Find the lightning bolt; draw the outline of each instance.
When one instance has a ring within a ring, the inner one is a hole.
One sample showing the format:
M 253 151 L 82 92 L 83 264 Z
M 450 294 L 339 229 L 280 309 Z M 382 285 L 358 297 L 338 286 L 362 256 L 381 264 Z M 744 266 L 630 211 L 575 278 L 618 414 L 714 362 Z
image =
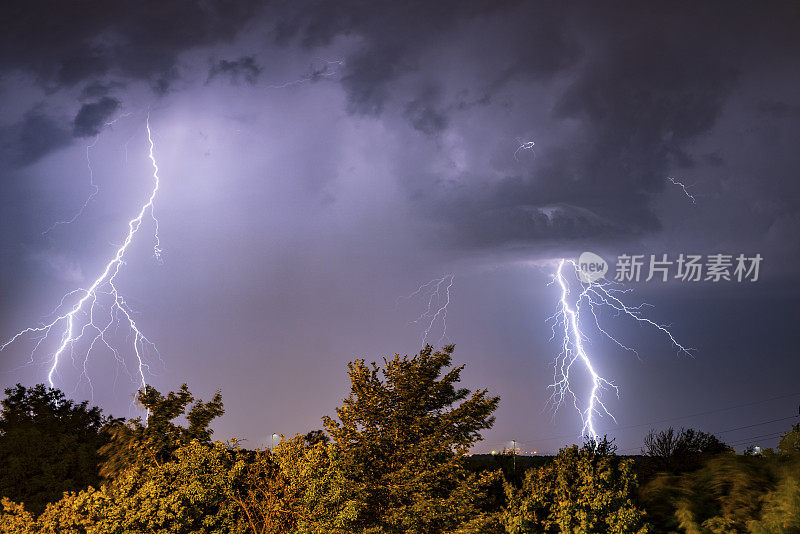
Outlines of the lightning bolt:
M 690 194 L 685 184 L 679 181 L 672 177 L 668 177 L 665 179 L 673 184 L 679 186 L 683 191 L 686 196 L 690 199 L 693 204 L 696 204 L 696 200 L 694 196 Z
M 531 151 L 535 157 L 536 155 L 534 150 L 535 142 L 531 140 L 527 141 L 524 141 L 520 139 L 516 139 L 519 144 L 517 148 L 514 153 L 515 160 L 519 161 L 517 156 L 520 151 Z
M 279 89 L 301 85 L 321 79 L 334 77 L 338 75 L 338 71 L 335 67 L 342 67 L 346 62 L 342 59 L 338 60 L 324 60 L 322 66 L 317 66 L 312 63 L 307 74 L 298 79 L 278 84 L 268 85 L 267 87 L 271 89 Z
M 94 137 L 91 144 L 87 145 L 85 153 L 86 162 L 89 173 L 89 182 L 91 192 L 77 211 L 70 219 L 61 220 L 55 222 L 42 233 L 43 237 L 47 235 L 58 226 L 71 224 L 79 218 L 98 193 L 99 189 L 94 180 L 94 174 L 89 150 L 95 147 L 100 137 L 100 133 Z M 130 116 L 132 113 L 124 113 L 112 121 L 104 123 L 104 127 L 114 126 L 120 119 Z M 127 145 L 126 147 L 126 160 L 127 158 Z
M 438 320 L 442 326 L 442 334 L 439 339 L 439 343 L 447 339 L 447 312 L 451 299 L 451 291 L 454 281 L 454 274 L 450 274 L 431 280 L 423 284 L 411 294 L 398 298 L 398 302 L 402 300 L 410 300 L 417 297 L 427 301 L 426 309 L 410 324 L 425 324 L 425 329 L 422 336 L 422 343 L 426 343 Z
M 561 332 L 561 350 L 556 358 L 554 366 L 554 381 L 548 388 L 553 390 L 550 399 L 556 410 L 570 397 L 582 420 L 581 436 L 587 436 L 597 440 L 599 437 L 595 427 L 595 417 L 607 416 L 616 421 L 603 400 L 603 392 L 611 390 L 619 397 L 619 389 L 613 382 L 600 375 L 586 346 L 589 342 L 586 328 L 595 330 L 621 348 L 638 355 L 635 349 L 624 344 L 601 326 L 598 314 L 599 309 L 608 308 L 618 316 L 626 317 L 642 325 L 651 327 L 661 332 L 679 352 L 691 356 L 692 348 L 687 348 L 678 342 L 670 331 L 668 325 L 658 323 L 644 316 L 642 311 L 649 305 L 645 303 L 633 306 L 625 303 L 622 298 L 632 290 L 621 287 L 617 282 L 601 279 L 591 282 L 580 281 L 578 264 L 571 260 L 561 259 L 552 280 L 561 290 L 556 312 L 546 321 L 552 324 L 553 339 Z M 571 380 L 576 371 L 581 366 L 588 377 L 590 386 L 581 407 L 581 401 L 571 388 Z M 573 297 L 571 274 L 579 281 L 579 289 Z
M 94 138 L 92 143 L 86 146 L 86 162 L 89 173 L 89 180 L 91 192 L 79 209 L 70 219 L 56 221 L 41 234 L 45 236 L 57 227 L 63 225 L 70 224 L 76 221 L 82 214 L 88 205 L 95 197 L 99 191 L 99 187 L 95 184 L 93 170 L 90 155 L 90 149 L 94 148 L 99 139 L 99 135 Z
M 124 323 L 128 327 L 136 360 L 140 386 L 146 386 L 145 371 L 150 368 L 144 359 L 148 348 L 159 354 L 154 344 L 142 333 L 133 317 L 133 312 L 114 284 L 124 262 L 126 252 L 143 223 L 145 217 L 148 213 L 154 222 L 154 255 L 160 262 L 161 252 L 157 221 L 154 210 L 154 202 L 160 186 L 159 170 L 154 153 L 155 148 L 148 115 L 146 122 L 146 129 L 149 146 L 148 156 L 153 168 L 153 187 L 147 200 L 140 208 L 137 215 L 128 222 L 128 231 L 126 237 L 102 271 L 89 287 L 76 289 L 64 295 L 52 314 L 57 316 L 48 323 L 22 330 L 0 346 L 0 352 L 22 337 L 32 334 L 37 341 L 30 355 L 32 361 L 41 344 L 52 334 L 59 333 L 59 344 L 50 359 L 50 368 L 47 376 L 50 386 L 54 388 L 54 377 L 63 356 L 68 353 L 75 359 L 75 348 L 80 341 L 91 337 L 83 359 L 83 370 L 81 378 L 86 378 L 92 390 L 92 385 L 87 372 L 87 365 L 90 353 L 98 344 L 106 347 L 127 372 L 127 368 L 119 351 L 111 344 L 112 326 Z M 76 296 L 80 298 L 67 311 L 61 312 L 67 300 Z M 102 299 L 111 301 L 105 308 L 105 313 L 100 313 L 103 308 Z

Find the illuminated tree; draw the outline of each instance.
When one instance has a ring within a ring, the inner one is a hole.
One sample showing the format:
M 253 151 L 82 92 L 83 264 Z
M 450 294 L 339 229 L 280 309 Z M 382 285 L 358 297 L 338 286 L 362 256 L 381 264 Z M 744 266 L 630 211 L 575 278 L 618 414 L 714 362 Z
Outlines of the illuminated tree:
M 456 388 L 463 366 L 450 368 L 453 345 L 436 352 L 429 345 L 417 355 L 384 360 L 384 369 L 359 359 L 349 364 L 350 394 L 336 411 L 338 419 L 322 418 L 332 443 L 308 447 L 299 439 L 282 445 L 285 449 L 276 451 L 282 468 L 287 474 L 308 516 L 299 518 L 299 532 L 408 533 L 436 533 L 455 530 L 481 514 L 480 506 L 496 474 L 477 476 L 466 469 L 464 455 L 481 436 L 480 431 L 491 427 L 499 398 L 488 396 L 486 389 L 471 393 L 467 388 Z
M 146 462 L 162 463 L 171 457 L 172 452 L 194 440 L 209 445 L 212 431 L 209 427 L 212 420 L 224 413 L 220 391 L 216 393 L 211 401 L 205 403 L 198 399 L 187 413 L 186 409 L 195 400 L 185 383 L 177 392 L 170 392 L 165 396 L 149 385 L 139 392 L 137 401 L 148 413 L 146 426 L 139 418 L 115 425 L 110 429 L 111 441 L 99 450 L 105 459 L 101 469 L 101 475 L 111 479 L 131 464 Z M 184 415 L 189 423 L 188 427 L 182 427 L 172 422 L 177 418 Z
M 504 514 L 503 520 L 508 534 L 549 533 L 569 532 L 575 534 L 643 534 L 651 531 L 651 527 L 645 523 L 645 514 L 633 501 L 637 484 L 632 460 L 619 458 L 613 454 L 613 447 L 604 440 L 598 443 L 590 442 L 581 448 L 574 446 L 561 449 L 552 462 L 540 468 L 528 470 L 524 478 L 522 488 L 518 490 L 506 484 L 509 505 Z

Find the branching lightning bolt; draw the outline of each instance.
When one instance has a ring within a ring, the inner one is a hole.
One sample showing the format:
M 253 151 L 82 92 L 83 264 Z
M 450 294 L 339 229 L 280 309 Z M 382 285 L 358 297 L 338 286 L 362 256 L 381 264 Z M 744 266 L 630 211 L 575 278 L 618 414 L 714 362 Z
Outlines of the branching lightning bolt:
M 598 309 L 606 307 L 614 311 L 617 316 L 624 316 L 635 321 L 641 325 L 653 327 L 665 335 L 679 352 L 690 356 L 693 349 L 685 347 L 677 341 L 667 326 L 650 320 L 642 314 L 647 304 L 633 306 L 625 304 L 621 298 L 632 290 L 623 288 L 616 282 L 601 279 L 591 282 L 580 282 L 580 291 L 573 297 L 571 278 L 579 281 L 579 267 L 574 261 L 561 259 L 552 280 L 560 288 L 560 297 L 556 312 L 548 320 L 552 325 L 553 339 L 561 332 L 561 350 L 555 361 L 553 383 L 548 387 L 552 390 L 551 401 L 556 409 L 570 397 L 582 420 L 581 435 L 595 439 L 599 438 L 594 422 L 596 416 L 600 417 L 607 416 L 616 422 L 603 400 L 602 393 L 611 389 L 618 396 L 618 387 L 611 381 L 600 375 L 586 346 L 589 342 L 586 327 L 595 329 L 622 349 L 635 353 L 636 350 L 624 344 L 602 327 L 598 315 Z M 589 391 L 581 407 L 581 401 L 571 388 L 570 382 L 576 363 L 584 368 L 590 381 Z
M 689 192 L 686 185 L 672 177 L 668 177 L 665 179 L 673 184 L 679 186 L 683 191 L 686 196 L 691 200 L 693 204 L 696 204 L 696 198 L 691 194 Z
M 50 368 L 47 376 L 50 386 L 54 388 L 54 376 L 64 355 L 68 353 L 75 359 L 75 348 L 80 341 L 91 336 L 83 360 L 82 378 L 86 378 L 91 389 L 91 381 L 87 373 L 87 364 L 91 351 L 99 344 L 105 346 L 122 366 L 127 369 L 119 351 L 111 344 L 112 326 L 122 323 L 127 325 L 132 336 L 132 347 L 136 358 L 140 387 L 146 386 L 145 371 L 150 368 L 145 359 L 148 348 L 158 353 L 154 344 L 142 333 L 133 317 L 133 312 L 119 291 L 115 283 L 121 267 L 124 263 L 125 254 L 148 213 L 154 222 L 154 256 L 160 260 L 161 252 L 157 221 L 154 211 L 154 202 L 160 186 L 159 170 L 154 153 L 155 148 L 148 117 L 146 123 L 147 138 L 149 145 L 148 157 L 153 167 L 153 187 L 147 200 L 141 207 L 137 215 L 128 222 L 128 231 L 126 237 L 104 269 L 88 288 L 78 288 L 64 295 L 53 313 L 56 317 L 48 323 L 22 330 L 0 346 L 0 352 L 25 335 L 33 335 L 37 341 L 31 353 L 31 362 L 42 343 L 55 331 L 60 331 L 60 340 L 57 348 L 50 358 Z M 67 300 L 77 295 L 81 297 L 64 313 L 59 313 Z M 103 306 L 98 300 L 110 297 L 110 303 L 102 314 Z
M 89 173 L 89 179 L 91 192 L 79 209 L 70 219 L 56 221 L 41 234 L 46 235 L 59 226 L 73 223 L 80 217 L 88 205 L 95 197 L 100 190 L 94 181 L 94 175 L 90 155 L 90 149 L 94 148 L 99 138 L 99 135 L 94 138 L 92 143 L 86 146 L 86 162 Z
M 344 66 L 345 62 L 342 58 L 339 60 L 324 60 L 323 65 L 318 67 L 312 63 L 307 74 L 298 79 L 291 81 L 278 84 L 268 85 L 267 87 L 271 89 L 280 89 L 304 84 L 326 78 L 332 78 L 338 75 L 336 68 Z
M 89 151 L 95 147 L 100 137 L 100 133 L 94 137 L 91 144 L 87 145 L 85 153 L 86 163 L 89 173 L 90 193 L 81 206 L 71 218 L 55 222 L 42 233 L 43 237 L 59 226 L 71 224 L 77 220 L 83 213 L 87 207 L 94 199 L 100 190 L 94 180 L 94 172 Z M 112 126 L 121 119 L 131 115 L 131 113 L 125 113 L 111 121 L 104 123 L 104 127 Z M 127 158 L 127 146 L 126 148 L 126 160 Z
M 426 326 L 422 336 L 422 343 L 426 343 L 438 320 L 442 326 L 442 336 L 438 339 L 440 343 L 448 338 L 447 333 L 447 313 L 451 298 L 451 291 L 454 281 L 454 274 L 450 274 L 431 280 L 423 284 L 411 294 L 397 299 L 399 300 L 409 300 L 416 297 L 427 300 L 426 309 L 410 324 L 422 324 Z

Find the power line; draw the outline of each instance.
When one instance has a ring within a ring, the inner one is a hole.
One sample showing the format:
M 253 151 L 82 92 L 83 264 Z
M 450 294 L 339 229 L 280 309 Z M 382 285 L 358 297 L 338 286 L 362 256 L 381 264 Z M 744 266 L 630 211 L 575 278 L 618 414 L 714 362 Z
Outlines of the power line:
M 751 442 L 757 439 L 770 439 L 775 438 L 781 436 L 787 432 L 784 431 L 770 434 L 765 434 L 751 437 L 746 439 L 731 443 L 731 445 L 740 445 Z
M 770 439 L 784 435 L 787 431 L 785 430 L 771 433 L 758 435 L 746 438 L 741 438 L 737 440 L 727 443 L 727 445 L 734 446 L 745 444 L 757 439 Z M 728 430 L 730 431 L 753 427 L 784 420 L 797 418 L 799 416 L 791 416 L 791 417 L 776 419 L 773 420 Z M 621 449 L 620 452 L 628 452 L 640 449 L 640 447 L 632 447 L 634 448 Z M 723 433 L 728 431 L 722 431 L 716 433 Z
M 760 400 L 702 412 L 654 421 L 612 428 L 599 431 L 600 432 L 609 432 L 629 429 L 660 424 L 674 421 L 707 415 L 740 408 L 747 407 L 792 397 L 800 396 L 800 391 L 788 394 L 772 397 Z M 574 438 L 574 434 L 562 435 L 543 438 L 535 438 L 524 441 L 530 443 L 537 443 L 568 438 Z M 734 429 L 718 432 L 722 433 L 734 430 Z
M 795 419 L 799 417 L 798 415 L 790 416 L 754 424 L 750 425 L 743 426 L 721 431 L 713 432 L 713 434 L 722 434 L 738 430 L 760 426 L 771 423 L 776 422 L 783 421 L 791 419 Z

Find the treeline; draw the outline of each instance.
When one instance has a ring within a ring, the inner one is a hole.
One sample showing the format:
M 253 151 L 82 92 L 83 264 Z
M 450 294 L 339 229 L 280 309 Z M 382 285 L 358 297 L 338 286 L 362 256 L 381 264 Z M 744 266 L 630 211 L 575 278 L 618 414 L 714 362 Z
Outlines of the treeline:
M 396 356 L 379 366 L 359 360 L 349 363 L 350 393 L 333 417 L 323 417 L 324 430 L 284 439 L 273 449 L 246 450 L 235 442 L 213 442 L 210 423 L 224 412 L 220 393 L 207 402 L 194 399 L 186 386 L 164 395 L 149 386 L 139 393 L 138 402 L 147 412 L 147 421 L 106 418 L 99 409 L 67 400 L 60 391 L 41 386 L 7 389 L 0 419 L 0 534 L 39 533 L 77 534 L 82 533 L 326 533 L 512 534 L 533 533 L 800 533 L 800 425 L 795 425 L 781 440 L 777 450 L 740 456 L 712 435 L 690 430 L 651 432 L 644 443 L 644 458 L 619 457 L 608 440 L 564 448 L 547 462 L 522 470 L 474 460 L 465 455 L 491 425 L 499 400 L 484 390 L 472 391 L 458 386 L 463 366 L 451 366 L 452 345 L 436 352 L 430 346 L 411 358 Z

